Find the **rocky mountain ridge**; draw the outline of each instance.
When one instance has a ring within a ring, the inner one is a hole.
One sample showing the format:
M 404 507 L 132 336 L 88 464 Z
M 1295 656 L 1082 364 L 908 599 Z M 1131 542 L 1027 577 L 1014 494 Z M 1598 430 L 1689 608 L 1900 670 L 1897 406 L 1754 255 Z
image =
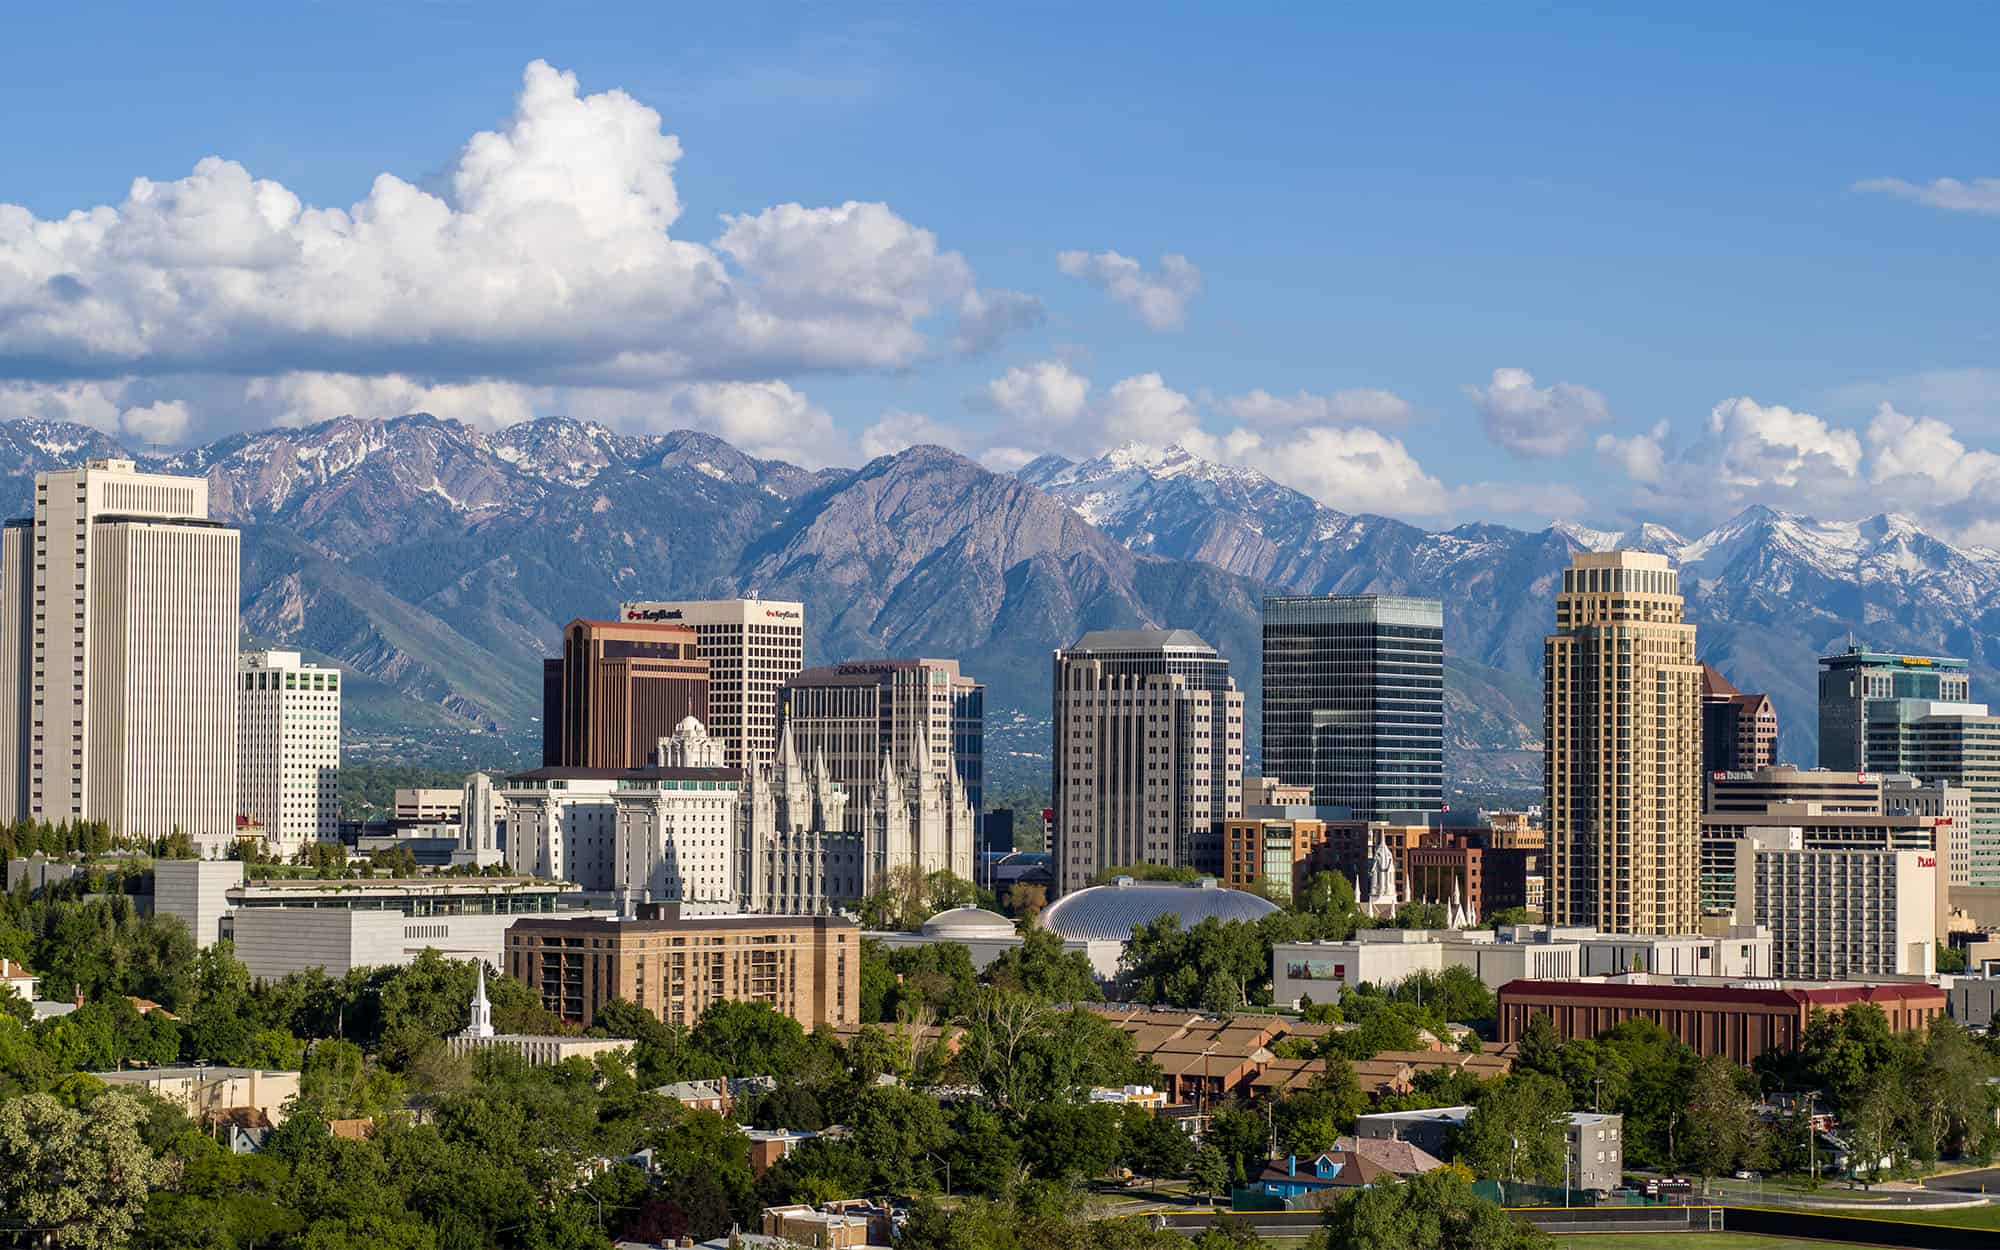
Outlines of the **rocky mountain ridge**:
M 1449 752 L 1456 777 L 1526 787 L 1539 780 L 1539 658 L 1557 576 L 1574 551 L 1626 545 L 1664 552 L 1680 565 L 1703 652 L 1744 689 L 1768 691 L 1779 704 L 1788 758 L 1812 762 L 1814 656 L 1857 635 L 1878 646 L 1968 655 L 1978 691 L 1994 674 L 2000 553 L 1953 547 L 1902 516 L 1827 523 L 1755 508 L 1694 539 L 1651 525 L 1618 535 L 1564 522 L 1536 532 L 1482 524 L 1430 532 L 1388 518 L 1340 513 L 1247 469 L 1211 464 L 1179 448 L 1121 448 L 1086 462 L 1044 457 L 1009 477 L 939 447 L 915 447 L 852 470 L 813 470 L 751 457 L 702 432 L 625 435 L 591 423 L 550 417 L 493 432 L 420 414 L 259 432 L 141 462 L 209 479 L 213 514 L 243 527 L 246 643 L 293 646 L 349 668 L 348 722 L 357 751 L 405 754 L 438 748 L 493 761 L 528 750 L 539 733 L 539 666 L 569 618 L 610 613 L 622 599 L 756 593 L 804 600 L 809 620 L 807 662 L 912 652 L 958 656 L 988 687 L 993 722 L 1037 724 L 1047 716 L 1048 653 L 1089 629 L 1155 623 L 1194 628 L 1224 651 L 1256 704 L 1259 600 L 1265 591 L 1422 593 L 1447 606 Z M 0 422 L 0 504 L 10 516 L 27 511 L 35 472 L 122 452 L 114 440 L 81 425 Z M 1032 762 L 1025 739 L 1009 751 Z

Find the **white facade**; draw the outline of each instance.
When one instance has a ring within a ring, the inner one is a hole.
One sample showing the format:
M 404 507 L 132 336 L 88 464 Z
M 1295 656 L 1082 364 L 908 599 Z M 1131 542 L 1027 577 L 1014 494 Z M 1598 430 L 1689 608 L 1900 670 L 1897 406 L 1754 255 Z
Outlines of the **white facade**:
M 239 660 L 238 809 L 261 822 L 268 849 L 289 859 L 310 841 L 332 841 L 337 836 L 338 814 L 337 779 L 340 762 L 341 691 L 339 670 L 303 663 L 297 651 L 246 652 Z
M 1494 990 L 1515 979 L 1571 979 L 1581 966 L 1580 948 L 1574 941 L 1501 941 L 1488 930 L 1436 931 L 1384 929 L 1358 931 L 1355 940 L 1283 943 L 1273 946 L 1274 1002 L 1292 1005 L 1309 996 L 1316 1003 L 1335 1001 L 1345 991 L 1363 983 L 1387 987 L 1419 973 L 1438 974 L 1451 967 L 1464 967 Z
M 1696 935 L 1588 935 L 1578 939 L 1582 960 L 1581 976 L 1617 975 L 1637 971 L 1673 977 L 1721 977 L 1762 978 L 1776 976 L 1773 935 L 1744 922 L 1722 936 Z
M 647 769 L 609 771 L 553 767 L 509 777 L 502 794 L 506 804 L 510 851 L 518 867 L 540 877 L 574 881 L 589 891 L 616 895 L 622 905 L 671 901 L 734 906 L 737 899 L 737 818 L 741 788 L 738 771 L 718 766 L 723 747 L 692 717 L 683 720 L 672 739 L 662 739 L 655 757 L 663 763 Z
M 1826 980 L 1892 975 L 1930 976 L 1935 973 L 1939 858 L 1935 851 L 1829 851 L 1770 848 L 1748 837 L 1737 842 L 1736 918 L 1768 927 L 1774 936 L 1774 973 L 1778 977 Z
M 675 623 L 695 628 L 698 636 L 698 656 L 709 665 L 709 730 L 725 744 L 728 766 L 741 768 L 746 760 L 769 763 L 775 752 L 777 690 L 802 669 L 804 606 L 798 602 L 752 598 L 709 601 L 645 601 L 624 603 L 620 617 L 627 622 Z
M 43 821 L 103 820 L 119 835 L 160 836 L 176 830 L 223 847 L 234 834 L 237 759 L 235 667 L 239 626 L 239 537 L 236 530 L 207 521 L 207 481 L 139 472 L 131 461 L 107 459 L 78 470 L 37 474 L 33 527 L 10 527 L 0 560 L 1 612 L 14 623 L 0 633 L 0 691 L 17 699 L 0 722 L 0 754 L 15 761 L 0 774 L 11 813 Z

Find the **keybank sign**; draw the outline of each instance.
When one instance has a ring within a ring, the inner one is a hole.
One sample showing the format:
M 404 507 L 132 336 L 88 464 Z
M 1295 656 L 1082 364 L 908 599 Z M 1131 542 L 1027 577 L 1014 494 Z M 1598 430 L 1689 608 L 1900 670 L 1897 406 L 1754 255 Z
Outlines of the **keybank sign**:
M 684 613 L 678 609 L 628 609 L 625 616 L 628 621 L 654 622 L 683 619 Z

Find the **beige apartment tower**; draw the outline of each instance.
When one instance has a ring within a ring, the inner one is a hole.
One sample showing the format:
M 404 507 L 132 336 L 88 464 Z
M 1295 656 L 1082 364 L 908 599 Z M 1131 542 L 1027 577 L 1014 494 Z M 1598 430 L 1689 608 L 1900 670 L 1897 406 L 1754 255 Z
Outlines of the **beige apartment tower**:
M 747 762 L 771 764 L 775 753 L 777 690 L 801 670 L 803 650 L 803 604 L 753 598 L 714 601 L 649 601 L 624 603 L 620 616 L 624 622 L 677 624 L 693 628 L 698 636 L 697 656 L 708 663 L 708 730 L 725 744 L 727 764 L 732 768 L 744 768 Z
M 8 526 L 0 551 L 0 697 L 12 697 L 0 726 L 1 800 L 10 813 L 39 821 L 102 820 L 119 835 L 156 836 L 178 829 L 223 848 L 234 835 L 237 757 L 237 643 L 239 628 L 239 537 L 237 531 L 207 519 L 208 485 L 203 479 L 140 472 L 130 460 L 102 459 L 76 470 L 37 474 L 33 522 Z
M 1550 920 L 1559 925 L 1586 925 L 1610 934 L 1684 934 L 1698 932 L 1702 742 L 1702 688 L 1694 625 L 1685 623 L 1677 574 L 1661 554 L 1616 551 L 1576 554 L 1557 598 L 1555 632 L 1545 638 L 1545 772 Z

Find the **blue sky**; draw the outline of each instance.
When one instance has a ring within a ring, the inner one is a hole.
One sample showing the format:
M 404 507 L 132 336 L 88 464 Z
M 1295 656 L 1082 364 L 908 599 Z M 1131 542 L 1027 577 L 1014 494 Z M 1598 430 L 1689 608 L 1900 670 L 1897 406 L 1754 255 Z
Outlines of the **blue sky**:
M 1660 520 L 1694 530 L 1755 501 L 1840 518 L 1900 508 L 1962 541 L 2000 543 L 1996 290 L 2000 211 L 1991 56 L 2000 19 L 1965 7 L 1898 21 L 1859 6 L 1618 12 L 1508 8 L 1041 6 L 525 6 L 437 3 L 133 14 L 81 4 L 14 16 L 1 79 L 0 246 L 0 415 L 70 416 L 164 445 L 235 429 L 418 406 L 487 424 L 571 411 L 631 430 L 700 424 L 762 454 L 844 464 L 917 437 L 947 442 L 1002 468 L 1045 449 L 1084 456 L 1130 436 L 1260 468 L 1340 509 L 1386 512 L 1424 523 Z M 371 203 L 394 228 L 312 216 L 364 203 L 382 173 L 411 185 Z M 468 140 L 485 131 L 505 140 L 468 163 Z M 239 164 L 182 186 L 207 156 Z M 534 95 L 523 74 L 537 60 L 553 68 Z M 137 176 L 168 188 L 131 203 Z

